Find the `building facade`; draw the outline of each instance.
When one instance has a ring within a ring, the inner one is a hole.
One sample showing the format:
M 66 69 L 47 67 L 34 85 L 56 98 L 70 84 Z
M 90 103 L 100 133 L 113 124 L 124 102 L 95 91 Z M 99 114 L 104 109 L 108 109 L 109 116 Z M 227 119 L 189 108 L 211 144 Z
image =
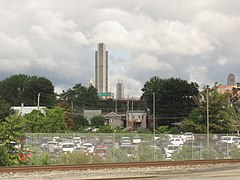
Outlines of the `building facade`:
M 95 88 L 97 88 L 98 93 L 104 93 L 108 92 L 108 51 L 106 51 L 106 45 L 103 43 L 99 43 L 97 47 L 97 51 L 95 51 Z
M 236 84 L 235 79 L 235 75 L 233 74 L 229 74 L 227 80 L 227 86 L 235 86 Z
M 119 100 L 124 99 L 124 88 L 123 81 L 122 80 L 118 80 L 118 82 L 116 86 L 116 99 Z

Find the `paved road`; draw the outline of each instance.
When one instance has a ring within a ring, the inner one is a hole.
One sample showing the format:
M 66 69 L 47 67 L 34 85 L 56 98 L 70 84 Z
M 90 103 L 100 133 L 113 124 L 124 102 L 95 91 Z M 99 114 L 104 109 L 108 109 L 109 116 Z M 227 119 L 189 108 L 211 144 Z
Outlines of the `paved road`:
M 157 179 L 177 180 L 183 180 L 181 179 L 188 180 L 193 180 L 191 179 L 198 180 L 240 180 L 240 164 L 239 167 L 233 167 L 230 169 L 211 169 L 198 172 L 185 172 L 178 174 L 161 175 L 157 178 L 153 178 L 154 180 Z

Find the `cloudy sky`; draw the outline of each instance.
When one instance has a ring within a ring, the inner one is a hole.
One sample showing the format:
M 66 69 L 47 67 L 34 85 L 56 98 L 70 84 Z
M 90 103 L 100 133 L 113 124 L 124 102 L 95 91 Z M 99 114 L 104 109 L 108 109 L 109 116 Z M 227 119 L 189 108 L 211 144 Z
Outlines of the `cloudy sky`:
M 212 85 L 216 82 L 226 84 L 227 75 L 233 72 L 239 82 L 240 52 L 240 0 L 127 0 L 121 1 L 115 0 L 0 0 L 0 80 L 13 75 L 21 73 L 31 75 L 44 76 L 53 82 L 56 91 L 66 90 L 80 82 L 86 87 L 90 79 L 94 78 L 94 54 L 99 42 L 105 43 L 109 52 L 109 89 L 115 93 L 117 80 L 122 78 L 125 88 L 125 96 L 141 96 L 141 89 L 146 81 L 153 76 L 164 78 L 175 77 L 198 83 L 200 87 L 207 84 Z

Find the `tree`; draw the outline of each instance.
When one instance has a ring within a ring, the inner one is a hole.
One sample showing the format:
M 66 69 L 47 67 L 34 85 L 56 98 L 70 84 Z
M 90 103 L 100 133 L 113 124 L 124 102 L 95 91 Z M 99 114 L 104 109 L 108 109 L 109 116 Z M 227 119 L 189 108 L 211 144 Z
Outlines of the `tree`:
M 88 88 L 79 83 L 80 84 L 77 84 L 72 88 L 68 90 L 63 92 L 60 96 L 60 99 L 65 101 L 70 102 L 74 104 L 74 108 L 82 109 L 85 108 L 91 108 L 96 107 L 97 103 L 98 103 L 99 99 L 97 95 L 97 89 L 92 86 L 91 86 Z
M 74 114 L 73 115 L 73 110 L 70 103 L 66 101 L 62 101 L 59 103 L 58 104 L 59 107 L 64 109 L 66 113 L 65 114 L 65 121 L 67 125 L 68 129 L 75 130 L 76 130 L 76 125 L 73 118 Z
M 26 125 L 23 117 L 19 116 L 18 112 L 15 113 L 7 117 L 6 116 L 6 120 L 0 123 L 0 136 L 2 140 L 2 145 L 6 151 L 6 152 L 8 155 L 6 161 L 7 165 L 13 165 L 21 163 L 20 153 L 21 153 L 23 145 L 23 143 L 22 138 L 23 140 Z
M 104 117 L 100 115 L 98 116 L 94 116 L 91 120 L 91 127 L 99 127 L 104 125 L 105 121 Z
M 40 111 L 33 111 L 30 113 L 24 116 L 24 118 L 26 119 L 27 127 L 26 125 L 27 129 L 28 132 L 37 133 L 64 133 L 68 130 L 65 121 L 65 112 L 62 108 L 56 107 L 51 109 L 45 108 L 43 113 Z
M 54 87 L 51 82 L 51 81 L 43 77 L 32 76 L 32 77 L 27 75 L 21 74 L 17 75 L 14 75 L 7 78 L 2 81 L 0 81 L 0 98 L 4 99 L 7 102 L 12 106 L 17 106 L 21 104 L 22 103 L 29 105 L 37 105 L 38 94 L 40 93 L 41 97 L 40 101 L 41 105 L 52 106 L 55 102 L 55 98 Z
M 11 110 L 11 106 L 4 100 L 0 99 L 0 122 L 4 121 L 6 117 L 10 115 L 12 112 L 13 114 L 13 110 Z
M 162 78 L 156 77 L 149 78 L 151 79 L 145 83 L 142 89 L 143 93 L 141 99 L 146 102 L 147 108 L 150 108 L 152 114 L 153 108 L 153 98 L 152 94 L 155 93 L 156 113 L 156 121 L 157 125 L 170 125 L 174 122 L 183 120 L 191 111 L 196 105 L 193 99 L 194 96 L 198 95 L 199 91 L 198 90 L 198 85 L 194 82 L 189 83 L 185 80 L 178 78 L 160 79 Z
M 187 118 L 185 118 L 181 125 L 181 127 L 183 131 L 187 131 L 191 130 L 192 132 L 199 133 L 206 133 L 206 122 L 207 96 L 207 92 L 208 90 L 209 118 L 209 127 L 210 133 L 230 133 L 234 131 L 236 131 L 236 125 L 239 124 L 238 113 L 235 106 L 234 106 L 230 102 L 230 95 L 229 93 L 221 94 L 217 92 L 217 86 L 215 83 L 215 86 L 211 88 L 205 87 L 203 89 L 200 93 L 195 99 L 196 104 L 197 103 L 198 107 L 197 107 L 193 110 L 192 111 Z
M 89 123 L 87 119 L 82 115 L 74 115 L 73 118 L 74 124 L 75 122 L 75 128 L 74 126 L 73 130 L 79 130 L 85 128 L 89 126 Z

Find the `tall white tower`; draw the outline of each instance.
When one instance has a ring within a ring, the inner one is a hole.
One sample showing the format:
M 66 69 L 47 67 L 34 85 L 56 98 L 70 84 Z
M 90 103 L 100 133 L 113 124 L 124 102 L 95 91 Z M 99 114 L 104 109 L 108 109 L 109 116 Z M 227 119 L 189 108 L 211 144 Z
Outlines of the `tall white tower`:
M 95 51 L 95 88 L 97 88 L 98 93 L 104 93 L 108 92 L 108 51 L 106 51 L 106 45 L 103 43 L 99 43 L 97 47 L 97 51 Z
M 124 99 L 124 89 L 123 80 L 119 79 L 121 80 L 118 80 L 118 82 L 116 86 L 116 98 L 117 100 L 122 99 Z

